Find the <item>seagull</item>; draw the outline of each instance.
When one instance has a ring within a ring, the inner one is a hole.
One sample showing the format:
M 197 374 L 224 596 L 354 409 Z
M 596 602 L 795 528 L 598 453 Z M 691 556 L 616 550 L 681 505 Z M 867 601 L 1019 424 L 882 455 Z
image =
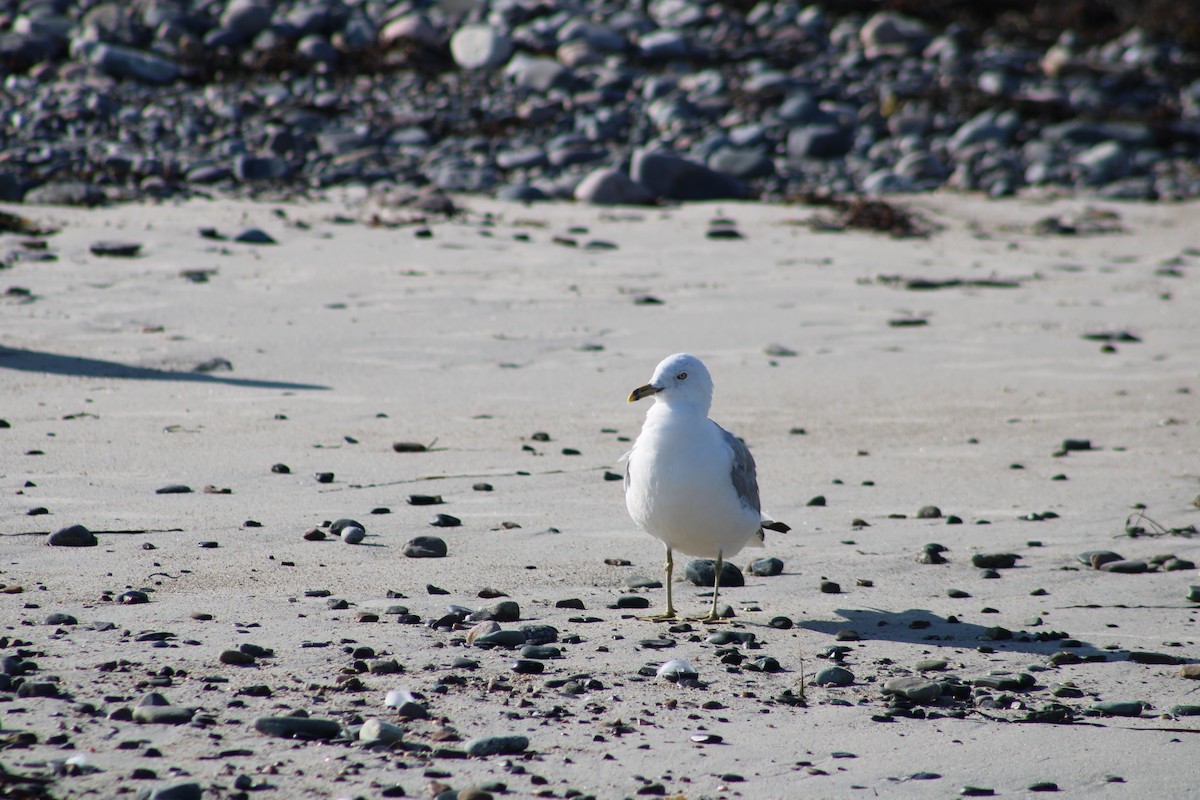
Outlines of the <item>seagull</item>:
M 709 418 L 714 383 L 705 365 L 692 354 L 678 353 L 659 362 L 649 383 L 634 389 L 628 397 L 629 404 L 650 396 L 654 398 L 638 438 L 623 459 L 628 463 L 624 481 L 627 508 L 636 525 L 665 544 L 666 608 L 662 614 L 646 618 L 655 621 L 678 621 L 672 598 L 673 554 L 675 549 L 696 557 L 716 559 L 712 611 L 697 621 L 709 623 L 720 622 L 717 603 L 723 562 L 747 546 L 762 546 L 765 528 L 785 533 L 790 527 L 762 516 L 754 459 L 742 441 Z

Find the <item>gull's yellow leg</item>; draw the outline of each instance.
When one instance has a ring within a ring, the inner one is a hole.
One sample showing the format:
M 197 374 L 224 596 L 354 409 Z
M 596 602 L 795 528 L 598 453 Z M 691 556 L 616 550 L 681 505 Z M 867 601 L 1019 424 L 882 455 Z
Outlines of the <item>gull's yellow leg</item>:
M 669 545 L 666 549 L 666 556 L 664 568 L 666 585 L 666 606 L 665 610 L 662 614 L 643 617 L 641 619 L 649 621 L 678 621 L 679 619 L 673 605 L 673 553 Z
M 697 618 L 697 621 L 708 624 L 720 623 L 725 620 L 718 614 L 718 602 L 720 581 L 723 564 L 723 554 L 719 550 L 715 565 L 715 571 L 713 597 L 712 607 L 710 613 L 706 616 Z

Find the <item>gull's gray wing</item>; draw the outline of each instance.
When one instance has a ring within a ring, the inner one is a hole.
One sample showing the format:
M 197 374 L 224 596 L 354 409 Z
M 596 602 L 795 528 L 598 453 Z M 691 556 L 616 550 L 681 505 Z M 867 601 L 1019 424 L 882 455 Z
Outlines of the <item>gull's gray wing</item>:
M 755 461 L 745 444 L 737 437 L 714 422 L 732 452 L 733 460 L 730 477 L 733 485 L 743 504 L 751 508 L 756 512 L 761 513 L 759 493 L 757 482 Z

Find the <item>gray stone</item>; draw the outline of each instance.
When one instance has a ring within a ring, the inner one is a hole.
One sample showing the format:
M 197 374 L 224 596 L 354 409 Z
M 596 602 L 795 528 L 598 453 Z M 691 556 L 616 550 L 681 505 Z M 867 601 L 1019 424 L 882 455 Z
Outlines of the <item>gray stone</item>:
M 341 732 L 341 725 L 333 720 L 307 717 L 285 716 L 267 716 L 258 718 L 255 722 L 255 729 L 266 735 L 281 738 L 308 740 L 327 740 L 337 737 Z
M 401 551 L 404 555 L 411 558 L 438 558 L 445 557 L 448 551 L 445 541 L 438 537 L 430 536 L 418 536 L 406 543 Z
M 339 58 L 339 54 L 337 50 L 326 37 L 316 34 L 310 34 L 300 39 L 296 46 L 296 53 L 302 59 L 310 63 L 331 65 L 336 64 Z
M 631 173 L 633 180 L 643 185 L 658 197 L 684 201 L 694 201 L 732 199 L 744 199 L 747 195 L 745 183 L 717 172 L 699 163 L 666 151 L 652 151 L 639 148 L 633 155 Z
M 740 180 L 747 180 L 768 177 L 775 173 L 774 161 L 757 150 L 726 147 L 722 147 L 713 152 L 708 158 L 708 166 L 718 172 Z
M 651 60 L 666 60 L 685 57 L 692 51 L 687 38 L 682 32 L 672 30 L 657 30 L 638 37 L 637 46 L 643 58 Z
M 483 757 L 497 755 L 515 755 L 525 752 L 529 746 L 529 738 L 522 735 L 508 735 L 506 736 L 494 736 L 480 737 L 469 740 L 464 748 L 468 755 L 474 757 Z
M 234 163 L 234 175 L 238 180 L 243 182 L 286 178 L 290 172 L 290 168 L 286 160 L 278 156 L 256 156 L 244 155 L 238 157 Z
M 508 36 L 487 25 L 477 24 L 468 24 L 459 28 L 450 39 L 451 56 L 459 67 L 470 70 L 495 68 L 506 62 L 512 52 L 512 43 Z
M 359 740 L 364 741 L 378 741 L 386 743 L 391 743 L 401 740 L 406 732 L 404 728 L 377 718 L 372 718 L 365 721 L 359 729 Z
M 882 11 L 870 17 L 860 30 L 859 38 L 867 57 L 872 59 L 889 56 L 899 57 L 918 54 L 932 38 L 924 24 L 917 19 L 889 11 Z
M 901 677 L 888 680 L 884 685 L 883 689 L 884 693 L 899 696 L 917 703 L 926 704 L 935 702 L 942 695 L 942 687 L 940 683 L 917 677 Z
M 1117 573 L 1132 574 L 1143 573 L 1149 571 L 1149 566 L 1145 561 L 1137 560 L 1119 560 L 1115 561 L 1108 561 L 1102 564 L 1099 568 L 1101 571 Z
M 100 43 L 95 43 L 87 49 L 87 60 L 91 64 L 115 77 L 135 79 L 146 83 L 157 84 L 166 84 L 174 81 L 179 74 L 179 66 L 174 62 L 164 57 L 130 47 Z
M 539 93 L 544 93 L 555 87 L 568 83 L 572 73 L 563 65 L 554 59 L 547 57 L 532 57 L 523 53 L 518 53 L 508 63 L 504 71 L 517 87 Z
M 137 795 L 138 800 L 200 800 L 203 796 L 203 789 L 199 783 L 189 781 L 145 789 Z
M 105 202 L 106 198 L 102 190 L 92 184 L 81 181 L 63 181 L 44 184 L 28 190 L 24 197 L 24 203 L 33 204 L 80 206 L 92 207 Z
M 823 669 L 816 674 L 813 683 L 820 686 L 847 686 L 854 683 L 855 677 L 851 671 L 842 667 L 834 666 Z
M 793 128 L 789 131 L 786 147 L 788 158 L 793 160 L 841 158 L 849 153 L 853 146 L 853 131 L 835 122 L 815 123 Z
M 684 571 L 684 577 L 694 585 L 707 588 L 713 587 L 715 578 L 715 560 L 707 559 L 697 559 L 689 562 Z M 720 587 L 737 587 L 744 586 L 744 576 L 739 568 L 727 561 L 723 561 L 722 567 Z
M 773 557 L 761 559 L 753 561 L 749 566 L 749 571 L 754 575 L 764 577 L 769 577 L 776 576 L 782 573 L 784 567 L 784 563 L 781 559 Z
M 495 631 L 474 638 L 474 646 L 484 648 L 498 647 L 511 648 L 521 647 L 527 644 L 527 638 L 523 632 L 519 630 L 506 629 Z
M 1145 707 L 1143 703 L 1139 701 L 1102 701 L 1092 705 L 1091 710 L 1100 714 L 1108 716 L 1135 717 L 1141 716 Z
M 196 708 L 170 705 L 140 705 L 133 710 L 133 721 L 148 724 L 163 724 L 178 725 L 185 724 L 191 721 L 196 712 Z
M 1114 141 L 1108 141 L 1097 144 L 1076 156 L 1073 161 L 1085 170 L 1085 181 L 1092 185 L 1104 184 L 1124 176 L 1129 167 L 1129 156 L 1124 146 Z
M 590 173 L 575 187 L 574 196 L 576 200 L 596 205 L 631 205 L 638 206 L 653 204 L 654 194 L 646 187 L 632 179 L 617 168 L 601 168 Z
M 97 537 L 84 526 L 76 524 L 58 530 L 50 534 L 45 541 L 48 546 L 70 547 L 92 547 L 98 544 Z
M 263 31 L 270 25 L 273 13 L 272 5 L 256 0 L 230 0 L 220 18 L 221 27 L 234 31 L 247 41 Z

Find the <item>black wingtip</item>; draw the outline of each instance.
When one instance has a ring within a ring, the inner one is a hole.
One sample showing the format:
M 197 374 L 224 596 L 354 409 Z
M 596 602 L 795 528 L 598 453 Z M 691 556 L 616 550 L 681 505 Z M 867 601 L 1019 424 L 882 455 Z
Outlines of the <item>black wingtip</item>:
M 762 523 L 762 528 L 771 530 L 780 533 L 788 533 L 792 528 L 783 522 L 773 521 Z

